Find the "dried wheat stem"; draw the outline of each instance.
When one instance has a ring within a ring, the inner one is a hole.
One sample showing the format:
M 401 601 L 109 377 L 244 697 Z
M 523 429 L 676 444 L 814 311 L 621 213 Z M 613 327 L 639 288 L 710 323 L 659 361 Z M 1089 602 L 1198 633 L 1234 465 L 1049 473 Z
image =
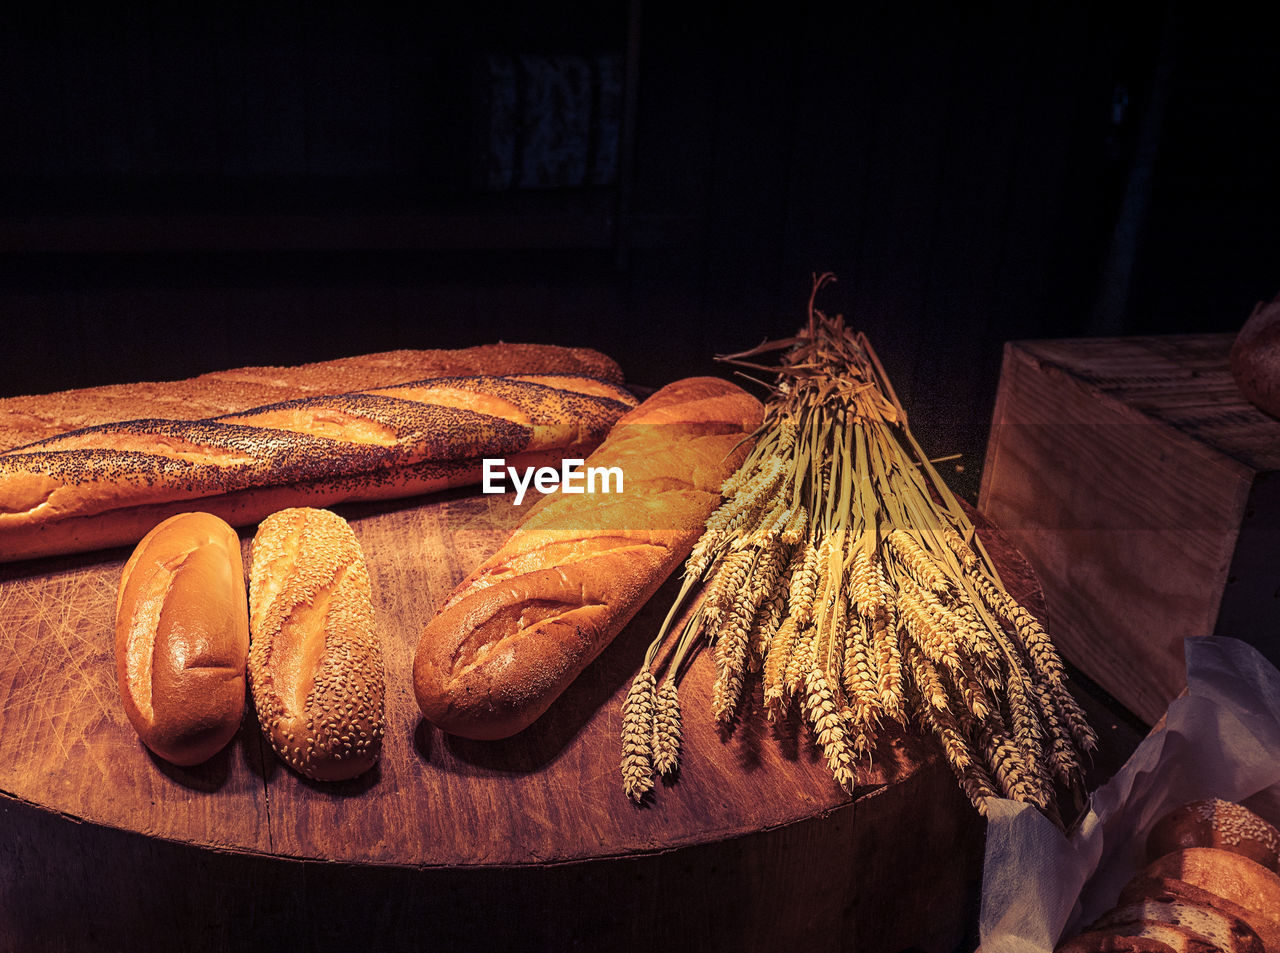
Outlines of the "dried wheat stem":
M 842 719 L 829 686 L 822 671 L 815 666 L 807 674 L 805 682 L 805 706 L 808 720 L 816 741 L 826 757 L 828 765 L 839 785 L 847 792 L 852 793 L 856 781 L 853 762 Z
M 789 660 L 785 670 L 783 682 L 783 699 L 796 698 L 800 693 L 805 676 L 815 663 L 817 655 L 816 646 L 816 631 L 810 626 L 802 629 L 798 634 Z
M 969 574 L 974 587 L 990 610 L 1012 626 L 1029 657 L 1036 672 L 1043 678 L 1051 682 L 1060 683 L 1065 682 L 1065 671 L 1062 661 L 1044 629 L 1032 614 L 980 571 Z
M 809 512 L 804 506 L 795 506 L 791 516 L 781 534 L 783 542 L 790 546 L 796 546 L 802 541 L 809 526 Z
M 1007 735 L 987 724 L 981 724 L 978 729 L 977 735 L 979 744 L 984 753 L 986 762 L 998 782 L 1005 797 L 1033 804 L 1042 808 L 1047 806 L 1049 799 L 1048 784 L 1042 780 L 1037 766 L 1028 764 L 1025 755 Z
M 654 728 L 652 746 L 652 767 L 655 772 L 665 777 L 673 775 L 678 765 L 682 734 L 681 717 L 677 684 L 669 674 L 658 690 L 655 701 Z
M 1078 750 L 1087 754 L 1097 749 L 1097 736 L 1087 720 L 1082 709 L 1063 683 L 1048 682 L 1048 686 Z
M 1071 788 L 1083 784 L 1083 767 L 1073 742 L 1073 738 L 1062 716 L 1048 683 L 1033 681 L 1032 689 L 1036 697 L 1046 730 L 1050 746 L 1047 756 L 1047 764 L 1052 775 L 1065 787 Z
M 799 626 L 803 627 L 811 623 L 814 599 L 818 588 L 820 555 L 818 547 L 811 542 L 804 550 L 803 557 L 793 573 L 789 589 L 789 602 L 790 612 Z
M 948 695 L 938 671 L 925 655 L 918 645 L 910 644 L 906 648 L 906 656 L 916 690 L 925 702 L 937 710 L 944 711 L 950 708 Z
M 855 722 L 858 726 L 871 725 L 880 715 L 881 700 L 875 675 L 872 669 L 872 659 L 869 635 L 864 621 L 856 615 L 849 617 L 848 629 L 845 639 L 845 651 L 842 687 L 850 700 Z
M 979 561 L 977 556 L 971 547 L 954 527 L 948 523 L 942 523 L 942 538 L 958 559 L 962 568 L 967 572 L 973 571 L 978 567 Z
M 773 720 L 777 712 L 785 709 L 786 696 L 785 681 L 795 649 L 799 633 L 794 616 L 786 616 L 770 644 L 766 654 L 763 674 L 764 696 L 767 717 Z
M 897 599 L 898 613 L 902 623 L 912 640 L 933 663 L 951 668 L 959 666 L 960 661 L 954 632 L 947 628 L 936 613 L 932 612 L 927 602 L 928 595 L 908 577 L 903 577 Z
M 1030 681 L 1021 669 L 1011 664 L 1006 679 L 1007 698 L 1014 739 L 1034 762 L 1043 764 L 1045 759 L 1044 748 L 1044 731 L 1040 722 L 1038 701 L 1035 697 Z
M 752 625 L 750 637 L 750 653 L 748 667 L 751 672 L 762 671 L 764 661 L 770 646 L 784 618 L 786 611 L 786 601 L 782 592 L 774 592 L 758 609 Z
M 975 756 L 969 741 L 963 732 L 958 722 L 949 710 L 928 706 L 924 706 L 919 709 L 919 717 L 924 726 L 941 741 L 946 759 L 958 777 L 961 777 L 975 765 Z
M 947 670 L 958 695 L 971 715 L 978 720 L 984 720 L 992 714 L 994 706 L 982 682 L 976 676 L 971 665 L 962 664 L 958 667 Z
M 650 669 L 644 667 L 635 678 L 623 706 L 622 745 L 623 751 L 621 767 L 624 790 L 629 797 L 638 803 L 653 786 L 652 745 L 654 726 L 654 703 L 655 679 Z
M 1002 655 L 995 636 L 972 603 L 966 597 L 957 602 L 952 611 L 959 624 L 957 633 L 961 646 L 980 666 L 984 674 L 993 674 L 1001 671 Z
M 951 587 L 946 575 L 915 537 L 901 529 L 894 529 L 886 539 L 887 546 L 904 570 L 921 589 L 941 595 L 949 592 Z
M 988 813 L 985 801 L 986 797 L 998 797 L 999 793 L 996 789 L 994 780 L 983 766 L 975 762 L 972 766 L 961 775 L 959 780 L 963 791 L 980 814 L 985 817 Z
M 737 551 L 729 554 L 723 559 L 707 587 L 706 595 L 703 601 L 703 608 L 708 628 L 713 632 L 717 631 L 727 610 L 746 586 L 755 554 L 750 551 Z

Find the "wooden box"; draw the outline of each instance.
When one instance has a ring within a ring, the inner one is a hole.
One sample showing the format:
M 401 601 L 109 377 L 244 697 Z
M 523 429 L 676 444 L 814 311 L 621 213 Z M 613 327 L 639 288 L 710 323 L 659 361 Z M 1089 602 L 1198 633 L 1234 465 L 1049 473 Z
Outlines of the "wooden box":
M 1039 572 L 1048 606 L 1051 633 L 1066 657 L 1148 724 L 1156 721 L 1184 684 L 1183 639 L 1214 634 L 1238 638 L 1256 645 L 1275 663 L 1280 655 L 1280 422 L 1255 409 L 1238 391 L 1227 365 L 1232 334 L 1011 342 L 1006 346 L 978 508 L 997 523 Z

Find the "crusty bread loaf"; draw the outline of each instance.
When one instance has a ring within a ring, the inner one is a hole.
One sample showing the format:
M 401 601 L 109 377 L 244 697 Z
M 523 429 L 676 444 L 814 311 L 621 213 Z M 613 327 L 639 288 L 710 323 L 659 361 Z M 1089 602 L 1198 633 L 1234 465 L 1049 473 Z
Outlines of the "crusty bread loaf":
M 1202 948 L 1233 953 L 1280 953 L 1280 874 L 1266 865 L 1275 861 L 1277 835 L 1271 824 L 1239 804 L 1211 798 L 1182 805 L 1163 816 L 1149 832 L 1146 847 L 1152 862 L 1124 887 L 1115 905 L 1080 935 L 1061 944 L 1057 953 L 1100 953 L 1105 950 L 1148 949 L 1136 944 L 1157 944 L 1176 953 L 1202 953 Z
M 1153 860 L 1168 853 L 1191 847 L 1215 847 L 1242 854 L 1274 871 L 1280 872 L 1280 831 L 1243 805 L 1216 798 L 1208 798 L 1182 805 L 1160 819 L 1149 834 L 1147 844 L 1148 858 Z
M 248 671 L 255 709 L 264 734 L 286 764 L 309 778 L 330 781 L 348 779 L 368 771 L 378 760 L 385 728 L 383 655 L 375 626 L 369 577 L 360 545 L 346 521 L 327 510 L 292 507 L 273 514 L 262 522 L 252 542 L 249 593 L 251 639 Z
M 1189 930 L 1175 924 L 1149 920 L 1134 921 L 1110 925 L 1103 932 L 1120 937 L 1138 937 L 1153 940 L 1164 944 L 1174 953 L 1222 953 L 1212 943 Z
M 763 410 L 758 401 L 731 383 L 711 378 L 692 378 L 665 387 L 619 421 L 607 440 L 586 462 L 586 467 L 619 467 L 624 475 L 622 494 L 547 495 L 505 545 L 460 585 L 422 634 L 413 668 L 415 692 L 423 715 L 449 733 L 486 740 L 512 735 L 536 720 L 627 623 L 687 554 L 719 499 L 719 487 L 742 461 Z
M 511 463 L 557 460 L 564 455 L 580 456 L 598 444 L 635 399 L 621 387 L 586 377 L 521 375 L 517 377 L 440 378 L 343 395 L 305 398 L 206 420 L 139 420 L 107 424 L 53 437 L 0 456 L 0 561 L 133 543 L 155 523 L 194 504 L 236 525 L 251 525 L 277 509 L 295 505 L 325 506 L 345 501 L 402 497 L 479 481 L 482 457 L 504 457 Z
M 1280 953 L 1280 910 L 1267 911 L 1247 908 L 1232 900 L 1181 879 L 1140 874 L 1126 885 L 1116 904 L 1121 907 L 1146 900 L 1180 901 L 1221 911 L 1238 918 L 1249 925 L 1259 937 L 1267 953 Z
M 397 350 L 290 367 L 249 367 L 213 372 L 185 380 L 120 384 L 0 399 L 0 452 L 60 434 L 105 423 L 147 418 L 191 420 L 209 418 L 303 397 L 359 391 L 430 378 L 522 374 L 572 374 L 622 384 L 622 374 L 615 361 L 591 349 L 545 345 L 500 343 L 456 350 Z
M 1124 929 L 1143 924 L 1163 924 L 1174 927 L 1187 936 L 1224 953 L 1264 953 L 1264 948 L 1256 932 L 1244 921 L 1221 910 L 1180 900 L 1161 900 L 1145 899 L 1111 910 L 1094 925 L 1096 929 Z
M 1280 875 L 1237 853 L 1216 848 L 1198 847 L 1169 853 L 1150 863 L 1142 873 L 1142 877 L 1180 880 L 1230 901 L 1246 910 L 1255 912 L 1270 920 L 1280 919 Z M 1268 933 L 1266 925 L 1262 924 L 1262 933 Z
M 195 765 L 208 759 L 230 742 L 241 724 L 245 704 L 246 664 L 249 642 L 248 617 L 239 537 L 231 527 L 213 515 L 195 512 L 176 515 L 155 527 L 138 545 L 123 569 L 117 600 L 115 642 L 117 678 L 126 714 L 144 744 L 160 756 L 178 765 Z
M 1158 939 L 1151 937 L 1107 930 L 1099 930 L 1082 933 L 1057 946 L 1057 953 L 1175 953 L 1174 948 Z

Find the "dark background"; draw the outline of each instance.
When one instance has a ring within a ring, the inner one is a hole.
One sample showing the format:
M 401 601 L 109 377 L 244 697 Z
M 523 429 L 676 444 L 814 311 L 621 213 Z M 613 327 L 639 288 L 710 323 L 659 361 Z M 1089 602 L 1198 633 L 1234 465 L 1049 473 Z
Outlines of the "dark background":
M 380 7 L 224 2 L 213 6 L 40 4 L 0 13 L 0 395 L 188 374 L 250 363 L 294 363 L 399 347 L 453 347 L 504 339 L 596 346 L 614 356 L 640 385 L 719 368 L 711 356 L 791 333 L 801 320 L 815 270 L 839 275 L 819 303 L 870 334 L 928 450 L 961 453 L 961 489 L 975 491 L 1005 340 L 1032 337 L 1237 330 L 1256 302 L 1280 292 L 1280 237 L 1277 232 L 1280 89 L 1270 26 L 1216 4 L 822 4 L 563 3 Z M 479 192 L 474 186 L 472 66 L 484 52 L 593 54 L 619 52 L 632 71 L 618 178 L 607 187 Z

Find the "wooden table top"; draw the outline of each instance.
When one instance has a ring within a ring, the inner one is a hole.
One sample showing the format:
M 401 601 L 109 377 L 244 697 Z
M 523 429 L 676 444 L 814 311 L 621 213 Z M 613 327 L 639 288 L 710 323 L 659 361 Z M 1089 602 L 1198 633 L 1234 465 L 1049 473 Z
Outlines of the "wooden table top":
M 10 796 L 77 819 L 159 838 L 223 850 L 377 865 L 448 866 L 543 864 L 669 849 L 786 825 L 848 804 L 804 731 L 795 721 L 775 729 L 755 711 L 723 737 L 709 714 L 713 664 L 705 652 L 695 660 L 681 687 L 685 732 L 684 764 L 675 784 L 659 784 L 654 801 L 638 808 L 623 795 L 619 775 L 621 703 L 642 655 L 675 591 L 671 581 L 538 723 L 501 743 L 447 737 L 420 717 L 411 688 L 411 665 L 419 634 L 437 604 L 466 573 L 500 545 L 522 514 L 509 497 L 461 492 L 392 504 L 342 507 L 366 553 L 385 650 L 387 733 L 380 765 L 364 777 L 338 784 L 307 781 L 278 762 L 250 714 L 231 745 L 206 765 L 180 769 L 152 755 L 140 744 L 124 714 L 115 683 L 113 652 L 114 603 L 125 550 L 0 567 L 0 789 Z M 906 736 L 882 746 L 859 794 L 876 790 L 935 760 L 931 745 Z

